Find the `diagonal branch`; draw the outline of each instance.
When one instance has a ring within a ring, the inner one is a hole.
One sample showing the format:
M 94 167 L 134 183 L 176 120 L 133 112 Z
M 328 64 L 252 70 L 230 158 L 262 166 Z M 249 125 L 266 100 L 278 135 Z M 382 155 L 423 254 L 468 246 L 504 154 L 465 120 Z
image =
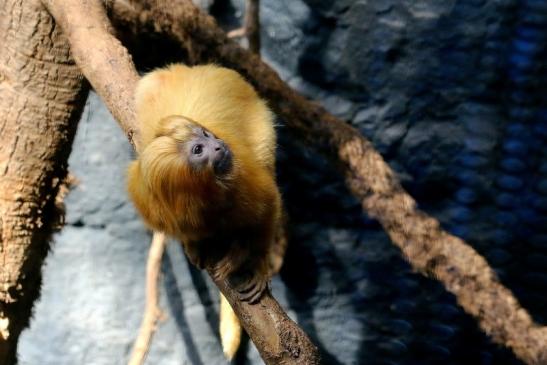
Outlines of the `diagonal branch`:
M 482 329 L 492 337 L 495 342 L 511 348 L 518 357 L 529 364 L 543 364 L 547 362 L 547 328 L 537 326 L 509 290 L 502 285 L 483 257 L 462 240 L 444 231 L 435 219 L 418 210 L 414 199 L 403 190 L 393 172 L 372 145 L 355 129 L 330 114 L 320 106 L 309 101 L 295 92 L 281 80 L 275 72 L 249 51 L 242 49 L 217 26 L 213 18 L 205 14 L 195 7 L 190 0 L 169 1 L 169 12 L 164 11 L 168 1 L 158 0 L 119 0 L 114 2 L 113 17 L 118 26 L 131 25 L 137 37 L 140 29 L 154 29 L 175 40 L 187 51 L 192 62 L 219 62 L 238 71 L 247 77 L 292 131 L 310 145 L 314 146 L 337 163 L 346 176 L 347 185 L 369 215 L 379 220 L 395 245 L 399 247 L 414 268 L 441 281 L 447 290 L 453 293 L 462 307 L 478 321 Z
M 105 103 L 126 134 L 131 144 L 135 147 L 138 143 L 138 128 L 135 123 L 135 112 L 133 102 L 133 91 L 139 78 L 127 49 L 114 37 L 112 26 L 106 15 L 102 2 L 97 0 L 73 1 L 43 0 L 44 4 L 56 21 L 62 28 L 71 46 L 71 53 L 82 72 Z
M 133 93 L 138 77 L 128 52 L 111 33 L 111 28 L 100 0 L 44 0 L 45 4 L 68 38 L 76 63 L 112 112 L 131 141 L 138 143 L 138 129 L 134 120 L 134 110 Z M 267 364 L 319 364 L 318 350 L 304 333 L 287 315 L 268 290 L 257 303 L 252 305 L 239 302 L 237 292 L 226 282 L 216 280 L 216 284 L 231 304 L 241 322 Z M 169 4 L 165 4 L 160 11 L 169 13 Z M 97 45 L 90 49 L 89 44 Z

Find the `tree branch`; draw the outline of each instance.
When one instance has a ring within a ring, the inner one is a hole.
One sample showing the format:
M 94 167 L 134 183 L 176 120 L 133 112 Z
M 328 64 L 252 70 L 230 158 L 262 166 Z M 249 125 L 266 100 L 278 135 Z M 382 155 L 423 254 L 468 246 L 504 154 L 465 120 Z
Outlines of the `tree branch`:
M 259 0 L 246 0 L 244 21 L 243 22 L 243 27 L 235 29 L 227 33 L 228 38 L 236 38 L 246 36 L 249 44 L 249 50 L 256 54 L 260 54 L 260 27 L 259 4 Z
M 137 339 L 136 339 L 128 365 L 143 365 L 148 353 L 151 341 L 157 326 L 157 322 L 162 318 L 163 314 L 159 306 L 159 295 L 158 286 L 161 270 L 161 264 L 167 241 L 166 236 L 162 233 L 154 232 L 153 238 L 151 244 L 148 257 L 146 273 L 146 300 L 145 311 Z
M 259 4 L 259 0 L 246 0 L 246 4 L 245 13 L 244 23 L 245 33 L 249 43 L 249 50 L 256 54 L 260 54 L 260 27 Z
M 133 92 L 138 78 L 130 56 L 117 39 L 112 36 L 104 8 L 99 0 L 44 0 L 49 10 L 68 37 L 72 52 L 77 63 L 86 77 L 95 88 L 130 139 L 139 132 L 134 120 L 134 111 Z M 234 308 L 235 312 L 267 364 L 319 364 L 318 350 L 304 333 L 286 314 L 268 290 L 257 304 L 240 303 L 237 298 L 237 293 L 227 282 L 215 281 L 219 288 Z M 163 4 L 160 11 L 168 14 L 170 4 Z M 89 44 L 98 45 L 90 48 Z M 124 11 L 131 10 L 127 7 Z
M 227 36 L 230 38 L 238 38 L 243 37 L 246 35 L 246 31 L 244 27 L 244 26 L 237 28 L 232 30 L 227 33 Z
M 169 1 L 169 12 L 164 11 L 168 4 L 162 0 L 119 0 L 114 2 L 113 18 L 121 27 L 131 24 L 137 37 L 140 29 L 157 29 L 164 35 L 177 41 L 187 51 L 192 62 L 219 62 L 240 72 L 252 83 L 291 130 L 302 139 L 336 162 L 344 173 L 348 187 L 361 202 L 364 209 L 369 215 L 377 219 L 414 268 L 442 282 L 446 289 L 453 293 L 461 306 L 479 322 L 480 327 L 498 343 L 511 348 L 518 357 L 529 364 L 542 364 L 547 362 L 547 328 L 537 326 L 509 290 L 502 285 L 483 257 L 462 240 L 444 231 L 437 221 L 417 209 L 415 201 L 402 189 L 393 172 L 368 140 L 352 127 L 328 113 L 322 107 L 307 100 L 290 89 L 271 68 L 250 52 L 241 48 L 218 27 L 213 18 L 200 11 L 188 0 Z
M 20 333 L 28 325 L 34 300 L 38 297 L 41 283 L 41 266 L 48 252 L 50 236 L 63 220 L 64 214 L 62 199 L 66 187 L 67 161 L 76 129 L 89 89 L 79 69 L 75 66 L 65 37 L 39 0 L 0 0 L 0 220 L 0 364 L 10 365 L 16 362 L 17 344 Z
M 99 94 L 114 117 L 120 124 L 134 148 L 139 146 L 138 128 L 135 123 L 135 113 L 133 97 L 134 88 L 138 80 L 138 76 L 127 49 L 114 37 L 112 25 L 108 19 L 102 2 L 97 0 L 68 1 L 58 0 L 43 0 L 43 2 L 57 22 L 62 28 L 71 46 L 71 53 L 82 72 L 98 94 Z
M 293 364 L 312 365 L 321 363 L 318 350 L 312 343 L 302 329 L 297 326 L 286 314 L 278 303 L 272 296 L 268 288 L 257 303 L 251 304 L 238 300 L 238 294 L 229 284 L 227 280 L 218 280 L 212 271 L 209 271 L 210 276 L 227 299 L 237 315 L 242 325 L 257 348 L 262 358 L 266 364 Z

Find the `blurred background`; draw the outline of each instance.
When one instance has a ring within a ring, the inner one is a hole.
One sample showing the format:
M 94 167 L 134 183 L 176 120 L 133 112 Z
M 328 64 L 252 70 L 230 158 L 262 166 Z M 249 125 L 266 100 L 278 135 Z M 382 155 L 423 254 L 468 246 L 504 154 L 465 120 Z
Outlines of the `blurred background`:
M 421 208 L 441 221 L 445 228 L 464 239 L 481 253 L 538 323 L 547 325 L 547 148 L 547 63 L 547 3 L 543 0 L 261 0 L 262 57 L 295 89 L 325 106 L 332 113 L 357 127 L 384 156 Z M 494 345 L 439 283 L 413 272 L 376 222 L 364 215 L 357 201 L 349 194 L 339 173 L 317 154 L 290 136 L 279 120 L 278 177 L 290 218 L 290 244 L 283 270 L 272 282 L 274 295 L 320 348 L 327 364 L 407 365 L 450 364 L 521 364 L 509 351 Z M 150 238 L 125 193 L 125 168 L 133 156 L 128 141 L 96 95 L 92 94 L 82 117 L 70 161 L 70 170 L 80 182 L 67 198 L 67 225 L 56 238 L 44 269 L 44 286 L 29 329 L 23 333 L 18 350 L 21 365 L 124 364 L 127 360 L 143 314 L 145 264 Z M 178 243 L 171 243 L 163 261 L 161 305 L 167 316 L 154 337 L 147 364 L 225 364 L 218 335 L 218 294 L 206 275 L 189 266 Z M 228 30 L 237 28 L 242 21 L 244 0 L 199 1 Z M 234 364 L 262 364 L 254 345 L 246 344 Z

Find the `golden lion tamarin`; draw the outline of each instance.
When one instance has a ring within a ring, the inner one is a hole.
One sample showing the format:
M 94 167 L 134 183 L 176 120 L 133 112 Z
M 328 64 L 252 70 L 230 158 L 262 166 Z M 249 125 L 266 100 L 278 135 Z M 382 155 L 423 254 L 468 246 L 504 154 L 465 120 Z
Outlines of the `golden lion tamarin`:
M 272 248 L 281 218 L 281 199 L 275 179 L 275 150 L 276 140 L 271 112 L 249 84 L 237 72 L 212 65 L 189 67 L 182 65 L 172 65 L 145 75 L 138 83 L 135 98 L 138 122 L 142 135 L 139 157 L 128 168 L 128 190 L 135 205 L 149 227 L 166 233 L 180 240 L 190 261 L 199 268 L 213 268 L 216 274 L 231 281 L 238 291 L 242 300 L 257 301 L 265 289 L 274 265 L 278 268 L 280 259 Z M 241 328 L 238 320 L 225 298 L 221 294 L 221 309 L 220 330 L 224 352 L 231 360 L 239 345 Z

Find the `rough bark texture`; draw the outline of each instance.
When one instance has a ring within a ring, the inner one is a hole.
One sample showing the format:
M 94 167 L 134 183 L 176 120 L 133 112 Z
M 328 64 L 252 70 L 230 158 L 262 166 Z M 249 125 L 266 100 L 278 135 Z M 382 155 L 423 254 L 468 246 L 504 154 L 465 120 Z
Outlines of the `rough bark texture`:
M 130 26 L 137 35 L 142 29 L 153 29 L 177 41 L 187 51 L 192 62 L 217 62 L 237 70 L 248 78 L 276 112 L 285 119 L 286 124 L 301 138 L 335 160 L 346 174 L 347 184 L 369 215 L 379 220 L 394 242 L 402 251 L 414 268 L 441 281 L 449 291 L 455 294 L 461 306 L 477 319 L 482 329 L 497 342 L 512 349 L 519 358 L 530 364 L 542 364 L 547 362 L 547 328 L 537 326 L 508 289 L 502 286 L 485 260 L 462 240 L 443 231 L 436 220 L 417 210 L 415 202 L 401 187 L 393 172 L 369 142 L 353 128 L 328 113 L 321 107 L 307 100 L 290 89 L 273 70 L 248 51 L 244 50 L 226 36 L 211 17 L 201 12 L 189 0 L 179 0 L 175 2 L 153 1 L 133 1 L 121 0 L 114 3 L 113 17 L 121 27 Z
M 137 128 L 135 122 L 133 99 L 133 92 L 138 76 L 126 48 L 114 37 L 112 26 L 106 15 L 102 2 L 94 0 L 71 1 L 55 0 L 45 0 L 44 3 L 50 12 L 61 26 L 72 47 L 71 51 L 78 65 L 96 92 L 100 94 L 108 108 L 126 133 L 131 144 L 135 147 L 138 142 Z M 106 75 L 109 77 L 100 77 Z
M 70 55 L 67 41 L 39 0 L 0 0 L 0 112 L 0 357 L 0 364 L 11 364 L 15 362 L 17 341 L 22 330 L 29 322 L 33 301 L 38 297 L 41 278 L 41 265 L 48 251 L 48 241 L 52 232 L 62 221 L 62 196 L 66 190 L 67 160 L 78 121 L 86 98 L 88 87 Z
M 125 49 L 110 33 L 111 29 L 104 10 L 99 0 L 82 1 L 78 0 L 48 0 L 44 2 L 68 36 L 76 62 L 81 68 L 84 74 L 104 100 L 110 110 L 131 141 L 138 142 L 138 138 L 132 139 L 138 132 L 134 119 L 133 91 L 138 78 L 133 64 Z M 269 364 L 319 364 L 318 351 L 306 335 L 285 313 L 268 291 L 263 296 L 258 304 L 251 305 L 238 302 L 236 293 L 226 282 L 216 282 L 219 288 L 230 302 L 265 361 Z M 87 44 L 99 44 L 91 53 Z M 169 12 L 169 4 L 165 4 L 161 12 Z
M 209 272 L 215 283 L 228 300 L 238 317 L 242 325 L 253 341 L 265 363 L 275 365 L 282 364 L 290 364 L 315 365 L 321 363 L 317 347 L 311 342 L 306 334 L 288 317 L 279 304 L 272 296 L 268 289 L 256 304 L 251 304 L 238 300 L 238 294 L 226 281 L 215 279 L 214 272 Z

